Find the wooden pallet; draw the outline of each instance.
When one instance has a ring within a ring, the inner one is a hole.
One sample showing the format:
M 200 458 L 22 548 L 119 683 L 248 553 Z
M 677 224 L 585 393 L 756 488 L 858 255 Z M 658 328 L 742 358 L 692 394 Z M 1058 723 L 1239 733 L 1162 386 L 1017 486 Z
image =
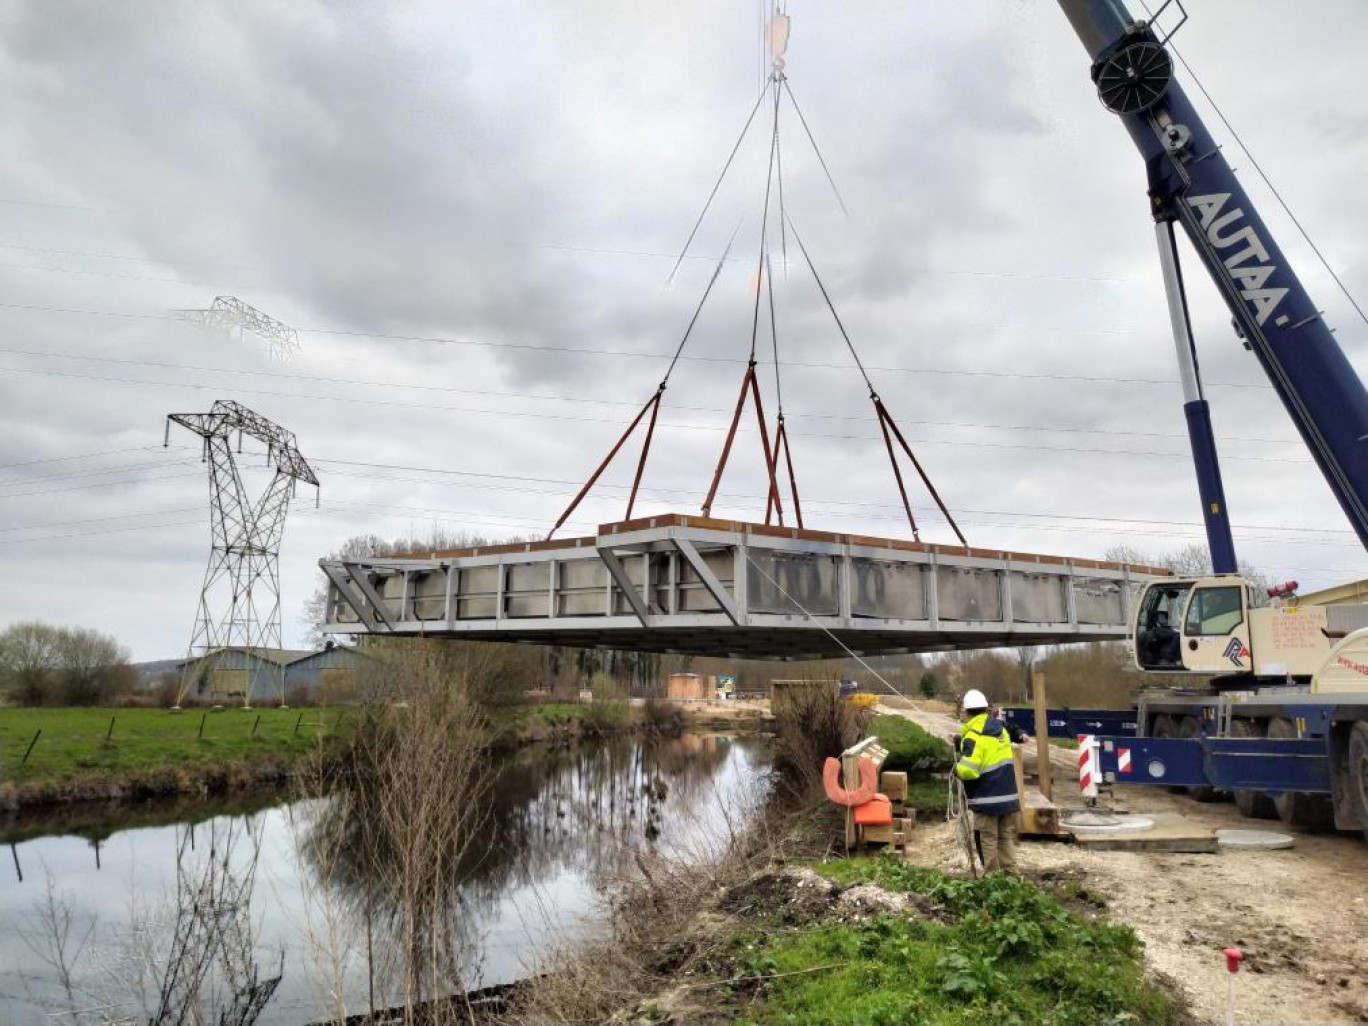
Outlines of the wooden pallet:
M 895 811 L 892 823 L 885 825 L 866 825 L 859 828 L 861 841 L 866 845 L 874 845 L 887 846 L 887 850 L 901 854 L 905 854 L 907 846 L 911 839 L 912 829 L 915 822 L 915 812 L 900 815 Z
M 1152 828 L 1143 831 L 1109 832 L 1091 832 L 1080 830 L 1073 833 L 1074 843 L 1083 848 L 1100 851 L 1138 851 L 1180 853 L 1216 853 L 1219 847 L 1214 827 L 1198 825 L 1175 817 L 1169 820 L 1159 819 Z

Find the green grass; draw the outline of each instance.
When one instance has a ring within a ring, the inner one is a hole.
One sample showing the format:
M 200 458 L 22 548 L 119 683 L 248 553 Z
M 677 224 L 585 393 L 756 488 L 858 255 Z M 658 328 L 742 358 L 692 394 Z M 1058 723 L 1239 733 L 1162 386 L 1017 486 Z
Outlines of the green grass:
M 875 1026 L 916 1023 L 932 1026 L 1023 1026 L 1028 1023 L 1064 1026 L 1133 1023 L 1167 1024 L 1185 1021 L 1183 1008 L 1144 979 L 1142 945 L 1130 927 L 1099 919 L 1087 921 L 1071 913 L 1029 882 L 997 874 L 978 881 L 956 879 L 893 859 L 847 859 L 815 867 L 841 883 L 873 882 L 890 889 L 924 896 L 920 903 L 931 913 L 881 917 L 862 923 L 826 923 L 800 932 L 755 934 L 738 937 L 734 951 L 745 975 L 768 978 L 739 1021 L 764 1026 L 860 1024 Z
M 0 779 L 23 781 L 61 780 L 99 773 L 137 771 L 170 766 L 199 766 L 258 758 L 301 755 L 312 749 L 320 732 L 334 732 L 345 710 L 312 708 L 195 710 L 74 708 L 48 709 L 0 708 Z M 36 731 L 42 733 L 22 769 L 19 764 Z M 112 716 L 115 722 L 111 741 L 106 741 Z M 258 715 L 261 719 L 254 738 L 251 733 Z M 203 737 L 198 734 L 204 716 Z
M 904 803 L 906 807 L 915 809 L 921 812 L 944 813 L 947 800 L 947 783 L 942 777 L 924 776 L 909 777 L 907 798 Z
M 947 742 L 929 733 L 901 716 L 885 714 L 874 717 L 868 732 L 878 737 L 880 745 L 887 749 L 889 754 L 882 768 L 891 771 L 904 771 L 910 774 L 924 774 L 947 771 L 952 767 L 951 751 Z

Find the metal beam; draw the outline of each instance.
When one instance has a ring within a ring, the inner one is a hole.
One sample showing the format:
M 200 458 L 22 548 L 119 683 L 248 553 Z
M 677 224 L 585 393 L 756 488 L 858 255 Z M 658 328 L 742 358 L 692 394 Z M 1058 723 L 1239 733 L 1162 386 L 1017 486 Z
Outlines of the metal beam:
M 691 541 L 683 537 L 675 536 L 671 540 L 679 552 L 689 563 L 704 585 L 734 625 L 741 625 L 743 618 L 731 596 L 727 592 L 724 586 L 711 570 Z
M 320 563 L 320 567 L 342 598 L 352 609 L 363 623 L 373 631 L 378 629 L 375 616 L 361 597 L 354 594 L 350 588 L 350 576 L 336 565 L 328 563 Z
M 387 628 L 393 625 L 392 621 L 385 607 L 385 600 L 379 594 L 363 573 L 359 575 L 355 571 L 360 564 L 353 564 L 343 563 L 342 565 L 353 583 L 359 588 L 364 596 L 370 603 L 375 617 L 382 621 Z
M 601 547 L 596 550 L 613 580 L 624 595 L 636 616 L 644 627 L 651 627 L 653 619 L 640 594 L 636 589 L 620 559 L 611 548 Z M 610 606 L 610 616 L 613 611 Z

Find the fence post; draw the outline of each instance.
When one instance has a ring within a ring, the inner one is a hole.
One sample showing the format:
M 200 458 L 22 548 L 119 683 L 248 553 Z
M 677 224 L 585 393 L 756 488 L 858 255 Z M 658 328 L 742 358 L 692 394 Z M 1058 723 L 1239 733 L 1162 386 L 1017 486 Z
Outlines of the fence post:
M 299 728 L 302 722 L 303 712 L 301 712 L 298 717 L 294 729 L 293 736 L 297 738 Z
M 255 737 L 261 718 L 260 714 L 258 714 L 254 722 L 250 735 L 253 739 Z
M 202 716 L 198 731 L 197 739 L 202 740 L 205 723 L 207 716 L 207 711 L 201 715 Z
M 20 769 L 25 765 L 42 732 L 40 727 L 36 732 L 27 749 L 20 763 Z
M 115 724 L 116 716 L 111 716 L 111 718 L 105 741 L 106 745 L 112 742 L 112 735 Z

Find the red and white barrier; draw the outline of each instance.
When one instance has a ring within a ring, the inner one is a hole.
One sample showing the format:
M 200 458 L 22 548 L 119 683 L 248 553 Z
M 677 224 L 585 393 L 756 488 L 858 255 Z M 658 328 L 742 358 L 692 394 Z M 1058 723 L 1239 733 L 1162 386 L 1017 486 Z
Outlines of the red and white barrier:
M 1096 798 L 1098 794 L 1098 786 L 1100 778 L 1099 746 L 1095 735 L 1078 735 L 1078 761 L 1080 788 L 1083 798 Z

